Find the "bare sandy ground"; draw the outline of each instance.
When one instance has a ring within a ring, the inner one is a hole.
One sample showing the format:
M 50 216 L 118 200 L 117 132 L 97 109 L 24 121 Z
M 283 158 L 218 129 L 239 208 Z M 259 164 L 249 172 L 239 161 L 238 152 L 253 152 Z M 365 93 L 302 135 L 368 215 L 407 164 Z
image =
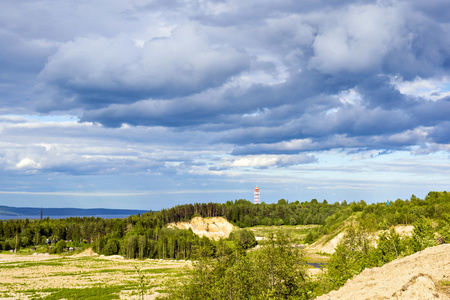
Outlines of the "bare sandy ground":
M 343 287 L 338 290 L 317 298 L 317 300 L 332 300 L 337 299 L 341 300 L 368 299 L 400 299 L 405 300 L 450 299 L 450 290 L 448 284 L 450 284 L 450 244 L 445 244 L 426 249 L 410 256 L 395 260 L 379 268 L 367 269 L 347 282 Z
M 215 217 L 209 218 L 195 217 L 189 222 L 183 222 L 171 223 L 167 226 L 172 228 L 187 229 L 191 229 L 196 234 L 201 237 L 205 236 L 211 239 L 218 240 L 221 238 L 227 238 L 231 232 L 235 227 L 230 223 L 223 217 Z
M 24 255 L 4 254 L 0 254 L 0 269 L 2 263 L 18 262 L 29 261 L 36 261 L 51 260 L 56 258 L 60 258 L 59 256 L 45 255 Z
M 308 247 L 308 250 L 312 252 L 322 252 L 332 254 L 336 251 L 334 250 L 345 235 L 346 231 L 345 229 L 330 240 L 326 242 L 328 235 L 321 238 L 317 241 Z M 394 227 L 396 233 L 406 236 L 411 236 L 413 231 L 413 225 L 398 225 Z M 382 231 L 378 231 L 373 233 L 371 237 L 375 245 L 377 237 Z
M 136 260 L 124 259 L 119 256 L 98 256 L 89 250 L 80 257 L 70 256 L 65 257 L 57 255 L 0 255 L 0 299 L 29 299 L 29 290 L 42 291 L 46 289 L 79 288 L 88 288 L 102 286 L 106 287 L 127 285 L 132 287 L 136 286 L 136 290 L 123 290 L 120 294 L 121 299 L 139 299 L 137 292 L 139 284 L 139 269 L 145 276 L 145 285 L 150 288 L 146 293 L 145 299 L 154 299 L 164 287 L 165 281 L 173 276 L 178 276 L 180 270 L 190 265 L 190 262 L 182 261 L 156 260 Z M 42 296 L 48 295 L 50 293 L 43 293 Z

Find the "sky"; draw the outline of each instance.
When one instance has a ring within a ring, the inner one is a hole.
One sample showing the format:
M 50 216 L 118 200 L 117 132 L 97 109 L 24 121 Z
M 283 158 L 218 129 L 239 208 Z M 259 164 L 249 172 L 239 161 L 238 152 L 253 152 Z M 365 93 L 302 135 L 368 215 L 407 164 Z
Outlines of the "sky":
M 446 0 L 351 1 L 319 0 L 245 0 L 118 0 L 0 1 L 0 205 L 42 207 L 159 209 L 192 202 L 224 202 L 237 199 L 253 200 L 253 189 L 259 185 L 262 202 L 326 200 L 331 204 L 340 200 L 372 203 L 411 198 L 413 194 L 423 199 L 428 192 L 448 190 L 450 173 L 450 6 Z

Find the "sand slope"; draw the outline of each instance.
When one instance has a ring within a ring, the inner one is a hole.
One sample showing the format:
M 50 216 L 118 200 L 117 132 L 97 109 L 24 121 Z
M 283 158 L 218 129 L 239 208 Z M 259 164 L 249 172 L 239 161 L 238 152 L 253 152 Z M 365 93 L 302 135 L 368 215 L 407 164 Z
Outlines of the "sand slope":
M 450 281 L 450 244 L 444 244 L 423 250 L 410 256 L 395 260 L 379 268 L 366 269 L 360 274 L 356 276 L 337 291 L 334 291 L 320 297 L 316 298 L 317 300 L 340 299 L 403 299 L 450 299 L 450 292 L 447 286 L 440 283 L 446 281 Z
M 227 238 L 231 232 L 235 227 L 230 223 L 223 217 L 214 217 L 205 219 L 201 217 L 195 217 L 189 222 L 183 222 L 171 223 L 167 226 L 171 228 L 190 229 L 196 234 L 201 237 L 205 236 L 211 239 L 218 240 L 221 238 Z
M 313 252 L 322 252 L 332 254 L 335 252 L 335 249 L 339 243 L 344 237 L 346 232 L 345 228 L 340 231 L 336 236 L 329 240 L 328 239 L 329 234 L 324 236 L 314 243 L 309 246 L 308 249 Z M 398 225 L 394 227 L 396 233 L 405 236 L 411 236 L 414 228 L 412 225 Z M 376 240 L 378 236 L 382 231 L 378 231 L 371 234 L 370 238 L 376 246 Z

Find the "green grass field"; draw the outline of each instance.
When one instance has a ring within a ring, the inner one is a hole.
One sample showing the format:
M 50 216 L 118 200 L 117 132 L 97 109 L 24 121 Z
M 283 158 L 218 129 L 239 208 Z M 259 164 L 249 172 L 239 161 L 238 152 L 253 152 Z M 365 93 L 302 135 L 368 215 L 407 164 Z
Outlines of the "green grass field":
M 152 260 L 130 260 L 117 257 L 89 256 L 79 256 L 67 253 L 63 255 L 47 255 L 43 253 L 46 249 L 38 247 L 37 252 L 25 248 L 20 250 L 18 255 L 7 252 L 0 253 L 0 298 L 13 299 L 143 299 L 154 299 L 160 294 L 177 285 L 189 274 L 191 263 L 184 261 Z M 248 228 L 254 232 L 259 244 L 263 244 L 270 234 L 276 234 L 280 229 L 290 234 L 293 245 L 302 244 L 304 238 L 311 229 L 318 225 L 310 225 L 308 226 L 259 226 Z M 305 258 L 308 263 L 327 264 L 329 257 L 305 250 Z
M 264 239 L 266 239 L 271 233 L 274 234 L 280 230 L 286 231 L 291 237 L 293 243 L 301 244 L 311 228 L 320 227 L 320 225 L 299 225 L 291 226 L 287 225 L 279 226 L 264 226 L 260 225 L 262 226 L 258 226 L 247 228 L 254 232 L 255 236 L 260 244 L 264 243 Z
M 157 295 L 176 283 L 189 272 L 188 267 L 190 263 L 185 261 L 137 260 L 115 259 L 97 256 L 83 257 L 44 256 L 38 255 L 29 256 L 17 255 L 0 255 L 0 298 L 21 299 L 142 299 L 142 293 L 148 299 L 152 299 Z

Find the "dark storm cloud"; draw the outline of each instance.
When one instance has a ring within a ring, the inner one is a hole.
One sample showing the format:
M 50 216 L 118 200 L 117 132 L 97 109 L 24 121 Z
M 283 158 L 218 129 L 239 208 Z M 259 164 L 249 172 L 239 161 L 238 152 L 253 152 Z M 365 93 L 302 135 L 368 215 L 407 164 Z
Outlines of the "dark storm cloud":
M 444 82 L 450 73 L 450 27 L 444 2 L 425 3 L 420 1 L 285 1 L 144 1 L 113 5 L 105 15 L 108 27 L 92 17 L 100 8 L 93 5 L 93 11 L 83 16 L 80 12 L 84 5 L 76 6 L 76 16 L 63 23 L 65 36 L 55 28 L 41 37 L 53 41 L 43 48 L 25 51 L 31 31 L 22 29 L 24 39 L 10 34 L 18 31 L 10 26 L 2 38 L 8 46 L 2 49 L 4 56 L 0 62 L 14 74 L 28 74 L 37 80 L 35 87 L 35 107 L 41 112 L 66 112 L 78 114 L 81 122 L 99 123 L 107 127 L 119 127 L 125 124 L 136 126 L 163 127 L 200 136 L 208 133 L 210 142 L 235 145 L 234 154 L 292 153 L 339 148 L 386 149 L 404 149 L 429 143 L 446 143 L 449 102 L 446 98 L 428 98 L 405 92 L 400 89 L 401 82 L 412 82 L 418 78 Z M 9 59 L 19 60 L 26 57 L 27 51 L 31 54 L 22 64 L 11 64 Z M 68 12 L 64 2 L 56 7 L 62 12 Z M 59 14 L 50 14 L 49 19 L 62 20 Z M 45 29 L 47 25 L 42 20 L 37 23 L 38 28 Z M 69 24 L 80 24 L 79 31 Z M 298 141 L 309 141 L 299 146 Z M 44 66 L 43 57 L 48 58 Z
M 174 31 L 173 37 L 154 39 L 147 42 L 141 48 L 135 46 L 131 40 L 121 38 L 110 40 L 102 38 L 96 39 L 90 39 L 82 38 L 62 45 L 50 59 L 40 76 L 46 84 L 43 88 L 50 86 L 59 89 L 61 97 L 70 99 L 74 106 L 82 104 L 88 108 L 107 106 L 112 103 L 132 103 L 143 98 L 170 98 L 182 95 L 188 95 L 224 84 L 229 78 L 246 69 L 249 63 L 248 55 L 234 48 L 225 46 L 212 48 L 203 37 L 199 36 L 193 28 L 182 28 Z M 46 104 L 46 109 L 58 109 L 59 99 Z

